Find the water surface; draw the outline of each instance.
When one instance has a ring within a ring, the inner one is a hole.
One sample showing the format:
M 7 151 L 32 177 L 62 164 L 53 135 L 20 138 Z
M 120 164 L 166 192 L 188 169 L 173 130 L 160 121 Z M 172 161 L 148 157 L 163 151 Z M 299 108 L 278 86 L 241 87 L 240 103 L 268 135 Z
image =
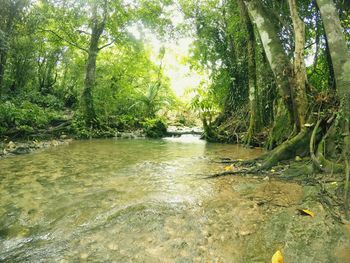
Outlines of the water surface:
M 0 161 L 0 261 L 9 262 L 269 262 L 271 255 L 279 247 L 288 248 L 288 233 L 283 233 L 289 219 L 282 216 L 295 213 L 287 208 L 299 203 L 303 195 L 303 189 L 297 184 L 277 182 L 266 182 L 259 178 L 227 177 L 209 180 L 203 178 L 209 174 L 223 170 L 223 166 L 209 161 L 221 158 L 246 159 L 258 156 L 262 151 L 248 149 L 238 146 L 205 143 L 192 136 L 159 140 L 104 140 L 76 141 L 68 145 L 26 155 L 7 158 Z M 335 258 L 330 247 L 322 255 L 312 252 L 314 259 L 321 258 L 321 263 Z M 289 254 L 290 258 L 305 249 L 302 241 L 299 248 L 293 248 Z M 273 228 L 280 228 L 281 234 L 273 229 L 267 235 L 270 222 Z M 328 246 L 326 242 L 319 247 L 323 251 Z M 310 218 L 296 218 L 291 221 L 308 220 Z M 264 206 L 265 201 L 270 206 Z

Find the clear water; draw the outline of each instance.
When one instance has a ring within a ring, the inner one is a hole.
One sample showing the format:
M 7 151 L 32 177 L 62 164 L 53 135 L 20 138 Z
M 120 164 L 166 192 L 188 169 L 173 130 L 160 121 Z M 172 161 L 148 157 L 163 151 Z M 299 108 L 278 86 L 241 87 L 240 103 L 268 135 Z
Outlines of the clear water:
M 268 183 L 256 178 L 226 177 L 218 179 L 203 179 L 206 175 L 223 170 L 223 166 L 209 161 L 223 157 L 246 159 L 258 156 L 262 151 L 248 149 L 238 146 L 206 143 L 193 136 L 160 140 L 101 140 L 81 141 L 31 154 L 7 158 L 0 161 L 0 261 L 5 262 L 268 262 L 277 246 L 285 246 L 284 238 L 273 234 L 263 239 L 261 230 L 271 216 L 282 212 L 278 208 L 297 204 L 302 196 L 301 186 L 280 182 Z M 278 206 L 276 211 L 256 205 L 271 192 L 266 187 L 281 190 L 272 199 Z M 285 224 L 279 219 L 277 226 Z

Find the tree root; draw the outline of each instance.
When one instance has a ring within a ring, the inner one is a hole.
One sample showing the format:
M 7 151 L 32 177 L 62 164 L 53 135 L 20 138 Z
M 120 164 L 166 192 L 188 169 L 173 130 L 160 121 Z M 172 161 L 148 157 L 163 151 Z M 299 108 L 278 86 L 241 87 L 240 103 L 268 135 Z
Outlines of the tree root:
M 224 176 L 231 175 L 243 175 L 252 174 L 258 172 L 255 168 L 247 169 L 243 168 L 237 171 L 226 171 L 218 173 L 213 174 L 206 177 L 203 179 L 210 179 Z
M 322 168 L 321 170 L 325 172 L 332 173 L 341 173 L 345 171 L 345 169 L 344 165 L 333 162 L 325 158 L 325 157 L 323 154 L 324 150 L 325 138 L 324 136 L 323 138 L 319 144 L 318 147 L 316 155 L 319 161 Z
M 299 154 L 303 154 L 308 150 L 306 146 L 309 142 L 311 133 L 309 129 L 304 128 L 295 136 L 278 146 L 269 153 L 268 154 L 261 166 L 257 168 L 258 171 L 265 170 L 269 169 L 276 165 L 280 161 L 289 159 Z
M 340 173 L 346 171 L 344 165 L 336 163 L 326 159 L 323 154 L 325 141 L 329 133 L 325 134 L 318 145 L 317 149 L 315 154 L 315 145 L 317 145 L 319 129 L 323 119 L 319 119 L 312 131 L 308 128 L 304 128 L 295 136 L 289 139 L 271 151 L 255 159 L 246 161 L 238 160 L 222 160 L 217 163 L 233 164 L 237 164 L 241 166 L 247 166 L 251 168 L 243 168 L 237 171 L 226 171 L 208 176 L 207 178 L 213 178 L 221 176 L 240 174 L 248 174 L 257 173 L 261 171 L 270 169 L 281 161 L 290 159 L 297 155 L 301 155 L 310 154 L 313 163 L 320 171 L 334 173 Z M 258 164 L 261 160 L 261 165 Z
M 310 130 L 304 129 L 298 134 L 280 145 L 270 152 L 265 154 L 264 155 L 253 160 L 243 161 L 233 161 L 229 162 L 225 159 L 224 163 L 233 163 L 246 166 L 250 165 L 254 165 L 254 167 L 248 168 L 243 168 L 237 171 L 226 171 L 210 175 L 205 179 L 213 178 L 230 175 L 243 174 L 251 174 L 260 172 L 264 170 L 268 170 L 274 166 L 280 161 L 284 160 L 289 159 L 294 156 L 301 151 L 306 151 L 305 146 L 310 139 Z M 263 160 L 263 164 L 259 166 L 255 165 L 257 162 Z
M 313 130 L 311 137 L 309 146 L 310 152 L 310 156 L 313 163 L 319 170 L 324 171 L 323 167 L 320 160 L 319 159 L 315 154 L 315 144 L 317 131 L 322 121 L 323 120 L 319 119 L 316 124 Z
M 258 158 L 247 160 L 239 160 L 223 159 L 219 161 L 211 161 L 215 163 L 226 164 L 235 164 L 241 166 L 250 166 L 254 165 L 259 161 L 260 161 L 265 158 L 259 157 Z M 264 154 L 263 156 L 265 156 Z

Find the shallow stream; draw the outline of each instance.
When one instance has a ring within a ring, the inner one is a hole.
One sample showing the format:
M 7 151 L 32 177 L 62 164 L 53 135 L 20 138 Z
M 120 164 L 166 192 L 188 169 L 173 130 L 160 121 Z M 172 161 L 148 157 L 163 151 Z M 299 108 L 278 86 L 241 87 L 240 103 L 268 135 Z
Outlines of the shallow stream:
M 311 188 L 304 188 L 297 184 L 253 177 L 230 176 L 213 179 L 204 179 L 208 174 L 224 170 L 223 165 L 210 161 L 222 158 L 246 159 L 258 156 L 262 152 L 237 146 L 206 143 L 193 136 L 157 140 L 100 140 L 80 141 L 30 154 L 0 159 L 0 262 L 243 262 L 270 262 L 272 254 L 278 249 L 282 249 L 286 262 L 350 262 L 349 238 L 346 229 L 331 220 L 320 204 L 308 198 L 316 192 Z M 315 218 L 298 215 L 296 208 L 309 208 L 310 205 L 316 214 Z

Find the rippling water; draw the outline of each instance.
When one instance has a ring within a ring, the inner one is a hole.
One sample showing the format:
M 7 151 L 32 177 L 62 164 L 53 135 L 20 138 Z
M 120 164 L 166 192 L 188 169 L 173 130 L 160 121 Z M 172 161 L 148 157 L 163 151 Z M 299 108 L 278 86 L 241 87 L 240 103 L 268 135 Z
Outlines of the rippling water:
M 281 245 L 283 239 L 271 236 L 264 238 L 258 234 L 260 225 L 266 221 L 266 211 L 257 205 L 258 200 L 264 200 L 269 187 L 281 190 L 275 201 L 279 207 L 296 204 L 302 196 L 301 186 L 284 183 L 262 184 L 262 180 L 251 178 L 227 177 L 214 180 L 203 179 L 206 175 L 224 169 L 221 165 L 209 161 L 223 157 L 246 159 L 260 155 L 260 150 L 251 150 L 231 145 L 208 144 L 192 136 L 159 140 L 103 140 L 77 141 L 67 145 L 27 155 L 12 157 L 0 160 L 0 261 L 9 262 L 267 262 L 276 246 Z M 254 242 L 248 239 L 255 235 Z

